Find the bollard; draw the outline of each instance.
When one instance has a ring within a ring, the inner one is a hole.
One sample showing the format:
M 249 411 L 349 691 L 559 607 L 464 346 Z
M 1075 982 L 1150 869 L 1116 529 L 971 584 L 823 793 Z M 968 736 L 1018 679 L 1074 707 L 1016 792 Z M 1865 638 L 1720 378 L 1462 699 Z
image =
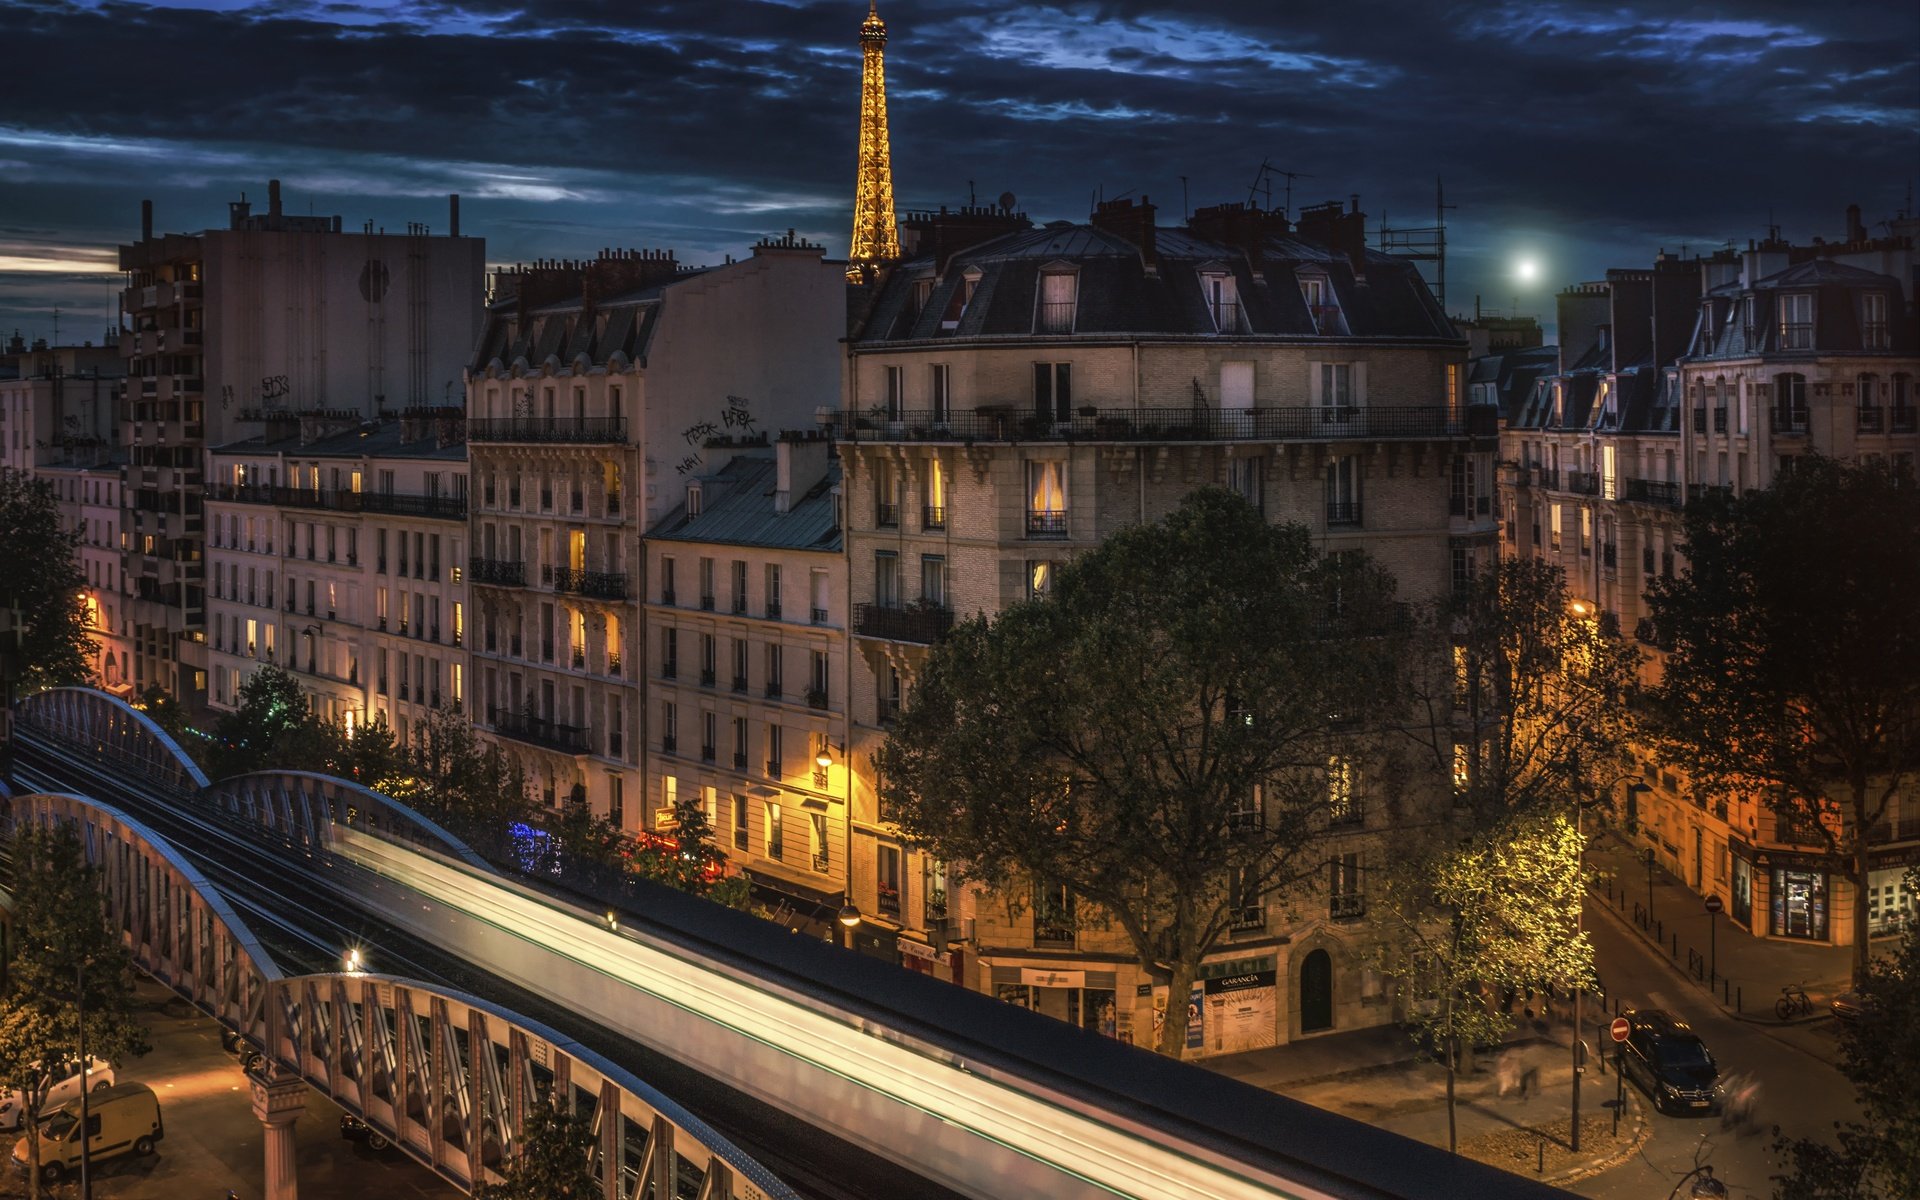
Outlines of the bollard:
M 1537 1155 L 1536 1174 L 1544 1174 L 1544 1150 L 1545 1140 L 1542 1136 L 1537 1143 Z
M 1671 938 L 1672 948 L 1671 954 L 1677 961 L 1678 953 L 1677 931 Z
M 1737 1013 L 1743 1012 L 1743 1002 L 1742 989 L 1739 987 L 1735 987 L 1735 1007 Z

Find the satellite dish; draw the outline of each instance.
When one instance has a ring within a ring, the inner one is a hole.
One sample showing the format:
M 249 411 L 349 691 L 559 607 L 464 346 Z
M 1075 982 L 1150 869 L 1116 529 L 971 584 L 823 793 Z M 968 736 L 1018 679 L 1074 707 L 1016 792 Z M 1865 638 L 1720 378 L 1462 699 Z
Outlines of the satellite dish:
M 1016 201 L 1015 195 L 1010 191 L 1006 191 L 1001 194 L 998 201 L 1003 212 L 1011 213 L 1015 207 Z

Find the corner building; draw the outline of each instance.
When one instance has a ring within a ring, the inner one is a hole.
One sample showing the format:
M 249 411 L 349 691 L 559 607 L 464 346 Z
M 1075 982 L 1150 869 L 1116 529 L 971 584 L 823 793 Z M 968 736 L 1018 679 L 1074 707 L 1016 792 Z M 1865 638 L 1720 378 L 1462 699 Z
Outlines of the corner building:
M 1895 220 L 1887 237 L 1868 237 L 1857 207 L 1848 209 L 1844 238 L 1795 246 L 1777 235 L 1700 259 L 1659 258 L 1651 271 L 1609 271 L 1606 280 L 1574 286 L 1559 297 L 1560 367 L 1505 397 L 1502 439 L 1506 552 L 1541 557 L 1565 568 L 1573 595 L 1593 604 L 1605 622 L 1643 643 L 1649 678 L 1657 678 L 1664 654 L 1645 594 L 1654 581 L 1685 571 L 1682 516 L 1687 501 L 1713 491 L 1745 492 L 1768 487 L 1806 454 L 1888 465 L 1911 476 L 1920 447 L 1920 330 L 1914 322 L 1917 219 Z M 1691 796 L 1681 771 L 1643 752 L 1638 775 L 1614 796 L 1623 828 L 1668 871 L 1704 896 L 1720 896 L 1731 919 L 1754 936 L 1853 945 L 1853 882 L 1825 850 L 1822 833 L 1784 821 L 1760 795 Z M 1895 799 L 1884 822 L 1870 830 L 1868 938 L 1893 936 L 1914 917 L 1917 899 L 1904 888 L 1905 868 L 1920 859 L 1920 804 L 1905 796 Z
M 473 596 L 471 713 L 480 730 L 525 765 L 541 799 L 552 805 L 576 793 L 630 834 L 647 827 L 643 814 L 646 698 L 642 681 L 643 532 L 686 500 L 687 486 L 708 470 L 708 441 L 807 424 L 836 392 L 846 308 L 845 268 L 790 235 L 756 245 L 750 257 L 711 268 L 685 268 L 669 252 L 609 251 L 587 261 L 550 261 L 496 272 L 487 323 L 467 373 L 468 440 L 474 491 L 467 579 Z
M 1395 573 L 1407 601 L 1440 597 L 1494 552 L 1492 420 L 1476 441 L 1460 397 L 1465 345 L 1409 262 L 1366 248 L 1362 214 L 1335 203 L 1286 217 L 1233 204 L 1198 211 L 1184 227 L 1161 227 L 1149 202 L 1104 203 L 1088 222 L 1033 226 L 1016 213 L 977 209 L 908 216 L 905 259 L 884 280 L 851 340 L 840 431 L 852 615 L 853 897 L 867 923 L 890 933 L 910 956 L 962 950 L 966 985 L 1110 1035 L 1150 1044 L 1157 996 L 1121 933 L 1077 919 L 1075 897 L 1041 880 L 1010 909 L 1004 897 L 952 893 L 944 868 L 907 851 L 877 800 L 871 758 L 906 699 L 928 651 L 959 614 L 990 613 L 1046 589 L 1060 565 L 1126 525 L 1160 518 L 1200 485 L 1232 487 L 1274 520 L 1303 523 L 1326 554 L 1363 550 Z M 1238 927 L 1204 964 L 1192 1053 L 1223 1053 L 1392 1020 L 1395 1003 L 1384 978 L 1365 968 L 1367 876 L 1390 829 L 1446 811 L 1451 783 L 1440 769 L 1386 786 L 1383 770 L 1334 755 L 1320 888 L 1246 899 Z

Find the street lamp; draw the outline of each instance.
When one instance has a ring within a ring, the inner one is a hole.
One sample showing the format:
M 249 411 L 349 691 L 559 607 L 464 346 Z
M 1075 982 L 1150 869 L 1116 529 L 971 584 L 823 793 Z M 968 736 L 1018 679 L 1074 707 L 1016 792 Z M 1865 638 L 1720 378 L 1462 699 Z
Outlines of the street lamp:
M 849 771 L 844 817 L 845 845 L 843 903 L 836 913 L 836 920 L 846 932 L 844 936 L 846 948 L 852 949 L 852 931 L 861 924 L 863 918 L 851 895 L 851 871 L 853 834 L 852 777 Z M 827 771 L 833 764 L 833 743 L 824 737 L 814 760 L 820 771 Z M 846 751 L 843 744 L 840 748 L 843 757 Z
M 365 958 L 361 950 L 356 947 L 347 950 L 343 956 L 343 966 L 346 973 L 353 974 L 363 973 L 365 969 Z

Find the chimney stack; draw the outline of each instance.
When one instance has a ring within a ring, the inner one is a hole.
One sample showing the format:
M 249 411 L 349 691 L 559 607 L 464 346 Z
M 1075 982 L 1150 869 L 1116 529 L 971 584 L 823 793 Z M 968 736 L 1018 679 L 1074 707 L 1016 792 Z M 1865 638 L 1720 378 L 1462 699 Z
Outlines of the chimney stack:
M 1144 193 L 1138 204 L 1125 198 L 1099 203 L 1091 217 L 1091 225 L 1133 243 L 1138 249 L 1144 269 L 1149 276 L 1156 276 L 1158 271 L 1155 218 L 1155 208 Z
M 1866 232 L 1862 219 L 1862 211 L 1858 203 L 1847 206 L 1846 213 L 1846 241 L 1850 244 L 1860 243 L 1866 240 Z
M 277 219 L 282 216 L 282 209 L 280 181 L 272 178 L 269 182 L 269 218 Z
M 147 241 L 153 238 L 153 202 L 149 199 L 145 199 L 141 202 L 142 224 L 142 240 Z
M 458 238 L 460 234 L 460 197 L 458 193 L 451 193 L 449 197 L 450 229 L 450 236 Z

